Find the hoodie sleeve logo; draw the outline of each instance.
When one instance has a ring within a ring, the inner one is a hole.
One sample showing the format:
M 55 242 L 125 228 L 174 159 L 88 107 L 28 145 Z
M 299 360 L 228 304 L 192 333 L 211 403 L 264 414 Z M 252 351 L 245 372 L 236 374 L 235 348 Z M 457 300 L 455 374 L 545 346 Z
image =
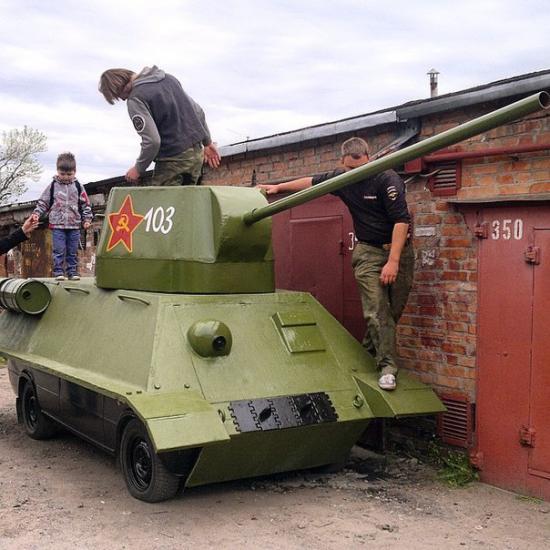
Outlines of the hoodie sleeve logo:
M 144 130 L 145 125 L 145 121 L 143 117 L 139 115 L 136 115 L 132 117 L 132 122 L 137 132 L 139 133 Z

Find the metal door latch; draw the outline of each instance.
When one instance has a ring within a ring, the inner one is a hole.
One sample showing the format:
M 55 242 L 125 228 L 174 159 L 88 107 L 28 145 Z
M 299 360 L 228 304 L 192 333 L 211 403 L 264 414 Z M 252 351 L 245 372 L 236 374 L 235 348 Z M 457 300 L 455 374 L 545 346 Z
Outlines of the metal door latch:
M 540 264 L 540 247 L 529 245 L 524 252 L 524 257 L 526 262 L 532 264 L 536 265 Z
M 477 238 L 482 239 L 487 239 L 489 235 L 489 225 L 487 222 L 483 222 L 477 224 L 474 229 L 474 234 Z
M 519 438 L 521 445 L 528 447 L 535 447 L 535 437 L 536 433 L 534 429 L 524 426 L 520 429 Z

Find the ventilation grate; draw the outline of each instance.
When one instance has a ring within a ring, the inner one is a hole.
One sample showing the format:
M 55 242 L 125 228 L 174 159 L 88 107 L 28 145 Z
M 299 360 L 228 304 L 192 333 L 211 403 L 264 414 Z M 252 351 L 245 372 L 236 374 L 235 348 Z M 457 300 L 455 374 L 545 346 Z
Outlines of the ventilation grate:
M 448 410 L 438 416 L 438 434 L 446 444 L 468 448 L 472 441 L 473 423 L 473 405 L 469 400 L 467 396 L 458 395 L 446 396 L 440 396 L 441 400 Z
M 434 164 L 429 167 L 429 172 L 437 172 L 428 179 L 428 187 L 434 195 L 456 195 L 457 191 L 461 185 L 461 163 L 455 161 L 451 162 Z

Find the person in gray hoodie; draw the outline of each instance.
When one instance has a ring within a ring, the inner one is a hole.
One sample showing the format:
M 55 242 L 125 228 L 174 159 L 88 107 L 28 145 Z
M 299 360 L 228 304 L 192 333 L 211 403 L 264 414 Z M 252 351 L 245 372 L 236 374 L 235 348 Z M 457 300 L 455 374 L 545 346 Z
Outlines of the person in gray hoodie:
M 80 239 L 80 227 L 89 228 L 93 217 L 89 199 L 86 192 L 76 178 L 76 163 L 74 155 L 68 151 L 57 156 L 57 174 L 46 188 L 39 199 L 33 213 L 34 220 L 38 221 L 40 217 L 49 213 L 49 226 L 52 231 L 53 249 L 53 276 L 58 280 L 65 280 L 65 271 L 69 280 L 79 280 L 78 267 L 78 247 Z
M 151 162 L 156 161 L 152 185 L 196 185 L 200 177 L 204 161 L 212 168 L 217 168 L 220 163 L 220 156 L 215 145 L 212 141 L 203 110 L 183 89 L 178 80 L 173 76 L 155 66 L 145 68 L 138 74 L 127 69 L 108 69 L 100 77 L 99 90 L 109 104 L 113 104 L 117 100 L 127 101 L 128 112 L 135 129 L 141 137 L 141 152 L 135 163 L 126 173 L 126 180 L 132 183 L 137 182 L 147 169 Z

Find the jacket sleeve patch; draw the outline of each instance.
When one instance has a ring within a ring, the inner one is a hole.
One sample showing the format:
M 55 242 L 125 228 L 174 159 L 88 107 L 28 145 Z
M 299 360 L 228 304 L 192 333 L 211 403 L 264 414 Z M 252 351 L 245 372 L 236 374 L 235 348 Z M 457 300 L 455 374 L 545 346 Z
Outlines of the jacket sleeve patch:
M 387 194 L 390 200 L 395 201 L 398 195 L 398 192 L 395 186 L 392 185 L 387 188 Z
M 140 115 L 134 115 L 132 118 L 132 122 L 135 128 L 138 133 L 141 133 L 145 127 L 145 119 Z

